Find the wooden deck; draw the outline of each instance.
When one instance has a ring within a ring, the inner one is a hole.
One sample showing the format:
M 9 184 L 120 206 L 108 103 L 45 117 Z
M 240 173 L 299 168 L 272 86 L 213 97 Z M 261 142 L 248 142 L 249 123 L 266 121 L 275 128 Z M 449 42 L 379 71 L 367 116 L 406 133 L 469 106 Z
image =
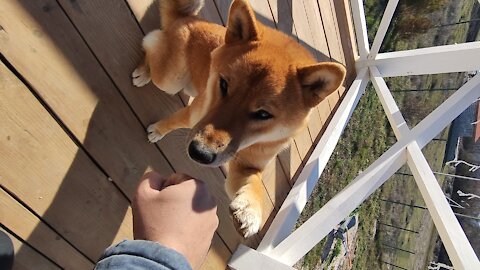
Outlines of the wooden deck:
M 190 161 L 183 151 L 183 140 L 179 133 L 170 134 L 155 146 L 147 143 L 145 126 L 171 114 L 186 104 L 186 97 L 165 95 L 151 84 L 139 89 L 132 86 L 130 74 L 142 57 L 140 46 L 143 35 L 159 25 L 157 7 L 149 0 L 37 0 L 2 0 L 0 7 L 0 217 L 1 229 L 12 237 L 16 250 L 15 269 L 90 269 L 106 247 L 119 240 L 132 238 L 132 216 L 129 203 L 138 180 L 148 167 L 167 175 L 175 171 L 187 173 L 208 183 L 218 202 L 219 227 L 203 269 L 225 269 L 228 258 L 242 240 L 232 224 L 228 208 L 229 201 L 223 189 L 225 175 L 223 170 L 201 167 Z M 320 60 L 332 60 L 343 63 L 349 68 L 347 87 L 354 74 L 351 22 L 345 11 L 349 9 L 347 0 L 253 0 L 252 4 L 260 21 L 294 36 Z M 251 246 L 257 245 L 266 228 L 286 196 L 302 163 L 317 140 L 344 91 L 345 86 L 321 104 L 312 115 L 308 128 L 297 136 L 289 149 L 281 153 L 265 172 L 264 185 L 272 202 L 264 207 L 272 212 L 262 233 L 247 242 Z M 218 24 L 226 22 L 230 0 L 207 0 L 201 16 Z

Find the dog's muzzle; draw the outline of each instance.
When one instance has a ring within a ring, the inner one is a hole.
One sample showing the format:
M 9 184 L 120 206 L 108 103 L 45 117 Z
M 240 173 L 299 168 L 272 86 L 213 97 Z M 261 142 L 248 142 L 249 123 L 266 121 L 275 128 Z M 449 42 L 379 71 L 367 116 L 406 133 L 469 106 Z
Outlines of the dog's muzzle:
M 190 157 L 195 161 L 205 165 L 212 164 L 215 160 L 217 156 L 217 154 L 213 152 L 214 151 L 207 146 L 198 142 L 198 141 L 194 140 L 193 139 L 188 148 L 188 152 Z

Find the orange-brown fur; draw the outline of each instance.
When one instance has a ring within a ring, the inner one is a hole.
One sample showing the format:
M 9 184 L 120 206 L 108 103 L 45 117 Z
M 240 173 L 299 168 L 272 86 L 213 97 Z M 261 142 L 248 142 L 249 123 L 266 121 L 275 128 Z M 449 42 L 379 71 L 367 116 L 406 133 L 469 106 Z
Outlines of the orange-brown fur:
M 162 0 L 162 16 L 163 30 L 146 37 L 144 41 L 145 61 L 133 73 L 135 85 L 141 86 L 151 79 L 156 86 L 172 95 L 184 88 L 191 96 L 196 96 L 192 103 L 169 117 L 149 126 L 149 140 L 155 142 L 174 129 L 191 128 L 187 145 L 197 160 L 210 166 L 218 166 L 228 162 L 229 168 L 226 184 L 226 191 L 232 199 L 231 209 L 234 217 L 241 226 L 240 230 L 246 237 L 257 232 L 260 225 L 258 220 L 263 215 L 261 207 L 263 199 L 262 171 L 271 159 L 289 143 L 291 137 L 305 127 L 311 109 L 341 85 L 345 76 L 345 67 L 334 63 L 317 63 L 311 54 L 294 40 L 282 33 L 264 26 L 256 21 L 254 14 L 246 0 L 236 0 L 232 4 L 227 28 L 206 22 L 195 16 L 199 4 L 198 0 Z

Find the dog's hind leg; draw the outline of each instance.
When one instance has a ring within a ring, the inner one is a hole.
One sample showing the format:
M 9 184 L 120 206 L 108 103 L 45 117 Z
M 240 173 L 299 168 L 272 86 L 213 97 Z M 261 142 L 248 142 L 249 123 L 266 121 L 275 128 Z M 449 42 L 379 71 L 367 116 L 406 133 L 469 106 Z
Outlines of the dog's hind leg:
M 150 69 L 144 58 L 144 60 L 139 65 L 133 72 L 132 75 L 132 79 L 133 85 L 138 86 L 136 87 L 141 87 L 147 84 L 151 81 L 150 73 Z
M 190 79 L 189 72 L 186 65 L 186 61 L 184 52 L 186 44 L 186 37 L 181 35 L 181 30 L 174 29 L 172 30 L 155 30 L 147 34 L 143 39 L 142 46 L 145 53 L 145 60 L 136 68 L 132 74 L 133 80 L 133 84 L 140 87 L 151 81 L 161 90 L 171 95 L 174 95 L 189 85 Z

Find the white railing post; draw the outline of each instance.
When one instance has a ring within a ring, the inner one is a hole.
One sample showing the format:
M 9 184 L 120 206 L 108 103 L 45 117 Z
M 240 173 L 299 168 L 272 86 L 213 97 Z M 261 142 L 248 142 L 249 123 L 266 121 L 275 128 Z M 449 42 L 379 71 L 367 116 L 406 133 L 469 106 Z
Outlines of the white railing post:
M 351 3 L 352 13 L 354 22 L 355 34 L 356 32 L 357 46 L 359 51 L 359 55 L 361 60 L 366 60 L 369 53 L 370 48 L 368 39 L 367 28 L 363 4 L 363 0 L 352 0 Z M 360 70 L 358 67 L 356 71 Z

